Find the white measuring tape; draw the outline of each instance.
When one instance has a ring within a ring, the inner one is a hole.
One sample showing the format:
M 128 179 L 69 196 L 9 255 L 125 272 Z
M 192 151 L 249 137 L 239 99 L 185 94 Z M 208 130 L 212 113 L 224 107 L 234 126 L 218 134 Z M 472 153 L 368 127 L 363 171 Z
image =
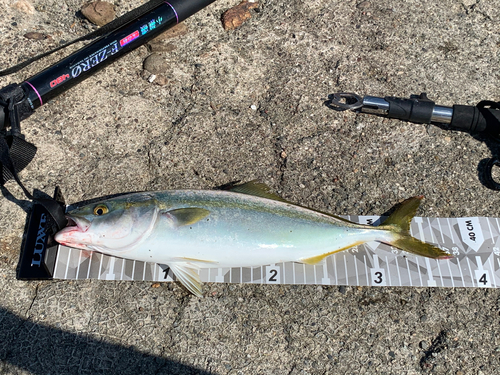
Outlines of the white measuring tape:
M 200 269 L 200 277 L 203 282 L 238 283 L 295 284 L 345 285 L 358 286 L 403 286 L 426 287 L 500 287 L 500 219 L 476 217 L 466 218 L 429 218 L 417 217 L 412 220 L 410 231 L 413 236 L 425 242 L 432 243 L 453 255 L 452 259 L 439 261 L 411 254 L 377 242 L 370 242 L 330 256 L 318 265 L 308 265 L 291 262 L 274 264 L 257 267 Z M 157 264 L 122 259 L 94 252 L 91 256 L 87 256 L 80 250 L 59 245 L 54 272 L 54 279 L 88 279 L 152 281 L 174 281 L 172 272 L 164 272 Z M 358 223 L 379 225 L 380 216 L 344 216 L 349 220 Z

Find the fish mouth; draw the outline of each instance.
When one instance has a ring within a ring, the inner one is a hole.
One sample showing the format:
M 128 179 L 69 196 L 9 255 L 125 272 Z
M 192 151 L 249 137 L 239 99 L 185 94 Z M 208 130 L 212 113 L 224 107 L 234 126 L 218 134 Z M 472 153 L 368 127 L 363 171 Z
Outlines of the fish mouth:
M 91 222 L 85 218 L 68 215 L 66 215 L 66 218 L 68 222 L 66 227 L 62 230 L 67 230 L 67 232 L 72 231 L 85 232 L 90 228 Z
M 55 238 L 54 236 L 55 241 L 63 245 L 83 249 L 87 249 L 86 245 L 81 242 L 82 238 L 81 234 L 87 232 L 90 227 L 91 223 L 90 221 L 82 217 L 78 217 L 69 215 L 66 215 L 68 222 L 66 227 L 56 233 Z

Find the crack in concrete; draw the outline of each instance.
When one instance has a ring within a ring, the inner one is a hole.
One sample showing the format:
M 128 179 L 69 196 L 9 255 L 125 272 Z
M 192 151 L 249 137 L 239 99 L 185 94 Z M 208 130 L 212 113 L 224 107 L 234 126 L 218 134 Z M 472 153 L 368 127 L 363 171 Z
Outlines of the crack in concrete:
M 183 113 L 175 120 L 172 123 L 174 127 L 178 125 L 182 122 L 184 121 L 184 120 L 189 114 L 194 105 L 194 104 L 192 101 L 185 109 Z
M 274 146 L 275 146 L 275 152 L 278 159 L 277 160 L 278 169 L 279 183 L 280 190 L 283 190 L 285 177 L 285 171 L 287 167 L 287 157 L 285 149 L 281 141 L 282 141 L 283 136 L 278 136 L 276 139 Z
M 28 308 L 25 313 L 26 319 L 20 319 L 20 321 L 16 328 L 14 329 L 13 336 L 16 337 L 18 336 L 20 330 L 28 323 L 29 319 L 29 313 L 31 310 L 38 296 L 38 291 L 39 287 L 41 284 L 41 282 L 39 282 L 36 287 L 35 290 L 35 294 Z M 6 350 L 4 357 L 0 357 L 0 361 L 4 362 L 9 358 L 12 353 L 10 350 Z
M 38 296 L 38 291 L 41 283 L 36 284 L 35 293 L 30 305 L 26 311 L 25 314 L 25 316 L 29 318 L 29 314 Z

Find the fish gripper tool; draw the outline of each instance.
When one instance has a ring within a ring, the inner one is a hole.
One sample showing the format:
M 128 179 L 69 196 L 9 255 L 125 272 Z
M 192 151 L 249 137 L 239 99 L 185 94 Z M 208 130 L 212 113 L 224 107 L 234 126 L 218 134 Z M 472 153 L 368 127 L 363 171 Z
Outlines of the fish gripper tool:
M 366 96 L 362 97 L 354 93 L 341 92 L 329 95 L 325 105 L 332 109 L 339 111 L 352 110 L 358 112 L 376 115 L 421 124 L 434 124 L 445 130 L 456 130 L 476 134 L 483 134 L 499 142 L 500 138 L 500 102 L 490 101 L 481 101 L 476 106 L 466 105 L 441 106 L 429 99 L 425 92 L 418 95 L 412 95 L 408 98 L 402 98 L 388 96 L 384 97 Z M 496 182 L 492 175 L 492 166 L 500 167 L 500 156 L 494 156 L 485 167 L 483 178 L 486 186 L 494 190 L 500 190 L 500 183 Z

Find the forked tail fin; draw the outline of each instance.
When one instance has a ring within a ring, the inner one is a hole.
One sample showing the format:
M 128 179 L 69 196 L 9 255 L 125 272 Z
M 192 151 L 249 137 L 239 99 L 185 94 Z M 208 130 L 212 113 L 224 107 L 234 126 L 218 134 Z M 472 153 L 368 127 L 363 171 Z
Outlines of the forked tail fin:
M 423 196 L 417 196 L 408 199 L 401 203 L 396 209 L 378 228 L 388 230 L 396 234 L 395 240 L 388 244 L 402 250 L 418 255 L 438 259 L 447 259 L 452 257 L 451 255 L 440 249 L 430 244 L 421 241 L 411 236 L 409 232 L 410 227 L 410 223 L 416 212 Z

